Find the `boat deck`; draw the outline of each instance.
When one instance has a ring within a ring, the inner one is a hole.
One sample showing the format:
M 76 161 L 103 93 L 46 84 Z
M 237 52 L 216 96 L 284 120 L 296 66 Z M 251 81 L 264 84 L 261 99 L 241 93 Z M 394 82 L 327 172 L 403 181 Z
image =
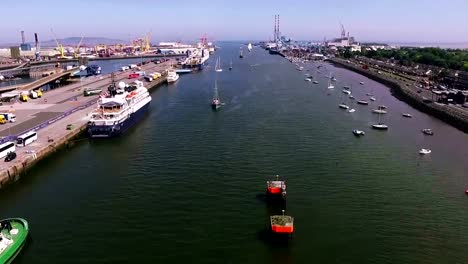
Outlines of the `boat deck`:
M 274 215 L 270 217 L 271 223 L 271 225 L 282 226 L 292 226 L 294 222 L 294 218 L 290 216 L 284 215 Z
M 267 184 L 268 188 L 285 188 L 285 183 L 284 181 L 280 181 L 277 180 L 273 181 L 267 181 Z

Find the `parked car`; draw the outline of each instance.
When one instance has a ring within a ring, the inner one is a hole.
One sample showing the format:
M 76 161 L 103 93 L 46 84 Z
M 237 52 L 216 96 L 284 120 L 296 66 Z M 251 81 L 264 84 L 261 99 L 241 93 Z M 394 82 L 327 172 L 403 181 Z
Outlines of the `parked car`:
M 131 73 L 130 75 L 129 73 L 128 79 L 134 79 L 139 77 L 141 75 L 138 73 Z

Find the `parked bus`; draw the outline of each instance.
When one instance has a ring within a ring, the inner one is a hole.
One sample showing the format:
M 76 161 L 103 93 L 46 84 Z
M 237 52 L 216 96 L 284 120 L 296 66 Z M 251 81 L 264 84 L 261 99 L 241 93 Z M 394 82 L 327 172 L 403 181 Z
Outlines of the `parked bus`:
M 15 144 L 14 142 L 7 142 L 0 145 L 0 158 L 4 158 L 10 152 L 15 152 L 16 149 Z
M 33 131 L 31 131 L 17 137 L 17 146 L 24 146 L 28 145 L 37 140 L 37 132 Z

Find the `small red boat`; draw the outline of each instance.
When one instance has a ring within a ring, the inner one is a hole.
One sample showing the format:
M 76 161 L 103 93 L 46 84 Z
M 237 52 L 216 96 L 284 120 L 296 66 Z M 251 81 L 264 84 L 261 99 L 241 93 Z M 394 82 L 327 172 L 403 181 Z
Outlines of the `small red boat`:
M 282 195 L 284 198 L 286 195 L 286 185 L 285 181 L 279 179 L 279 175 L 276 175 L 276 180 L 268 181 L 267 182 L 267 194 L 270 195 Z
M 294 218 L 290 216 L 284 214 L 285 210 L 282 210 L 283 215 L 276 215 L 270 216 L 271 231 L 276 234 L 292 235 L 294 231 Z

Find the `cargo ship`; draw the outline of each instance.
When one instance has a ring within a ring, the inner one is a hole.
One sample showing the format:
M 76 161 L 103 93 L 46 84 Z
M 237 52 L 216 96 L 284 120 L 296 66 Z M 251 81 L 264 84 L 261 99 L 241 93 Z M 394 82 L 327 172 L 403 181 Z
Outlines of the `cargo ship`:
M 137 123 L 144 115 L 148 108 L 151 101 L 151 97 L 147 89 L 143 85 L 142 81 L 134 81 L 131 85 L 127 85 L 123 82 L 119 83 L 117 88 L 113 80 L 106 93 L 102 94 L 98 102 L 97 108 L 93 112 L 87 128 L 88 135 L 92 138 L 105 138 L 118 136 L 122 134 Z

